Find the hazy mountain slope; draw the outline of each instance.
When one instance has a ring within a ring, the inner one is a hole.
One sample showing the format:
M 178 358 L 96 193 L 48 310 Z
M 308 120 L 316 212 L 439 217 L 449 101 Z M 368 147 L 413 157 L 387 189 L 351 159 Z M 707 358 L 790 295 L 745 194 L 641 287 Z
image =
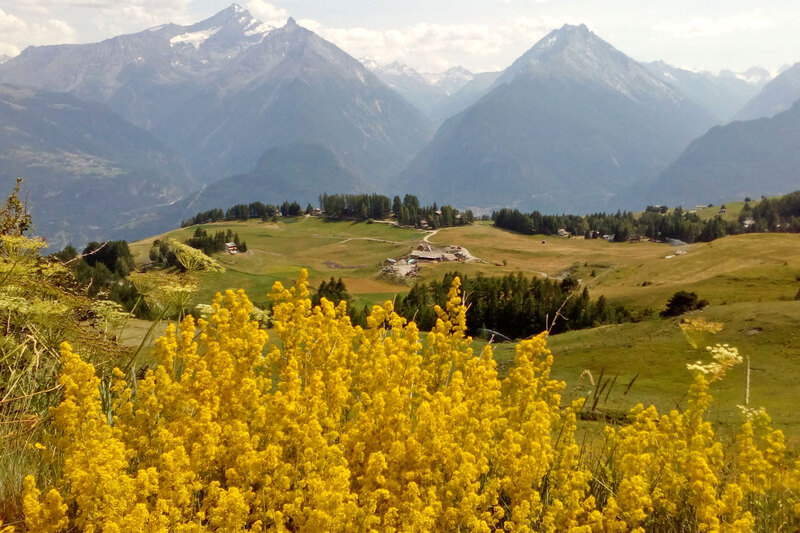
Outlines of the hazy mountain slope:
M 144 236 L 158 234 L 177 227 L 181 221 L 203 211 L 214 208 L 225 209 L 237 204 L 259 201 L 266 203 L 279 204 L 285 201 L 299 201 L 305 209 L 307 202 L 318 206 L 318 196 L 322 193 L 373 192 L 369 187 L 344 169 L 331 151 L 319 145 L 296 143 L 290 145 L 272 148 L 266 151 L 252 171 L 226 177 L 203 188 L 170 205 L 141 210 L 124 223 L 114 228 L 110 233 L 119 238 L 138 239 Z
M 790 108 L 796 102 L 800 99 L 800 63 L 797 63 L 781 73 L 772 80 L 735 115 L 735 120 L 750 120 L 765 117 L 771 117 Z
M 800 181 L 800 103 L 796 103 L 792 108 L 773 117 L 744 122 L 734 122 L 725 126 L 715 127 L 693 142 L 664 172 L 648 191 L 647 200 L 652 203 L 691 206 L 701 203 L 714 203 L 787 193 L 797 189 Z
M 227 177 L 209 185 L 195 199 L 192 208 L 200 211 L 216 207 L 224 208 L 239 203 L 248 203 L 259 200 L 265 203 L 280 203 L 284 201 L 299 201 L 305 207 L 307 203 L 318 204 L 318 196 L 323 192 L 333 193 L 364 192 L 368 190 L 364 183 L 344 169 L 331 151 L 323 146 L 303 143 L 294 143 L 289 145 L 272 148 L 266 151 L 252 171 Z
M 404 98 L 423 112 L 428 114 L 432 106 L 447 97 L 447 91 L 432 83 L 421 74 L 409 66 L 396 62 L 386 65 L 379 65 L 369 60 L 362 60 L 362 64 L 380 79 Z
M 717 75 L 707 72 L 695 72 L 670 66 L 662 61 L 642 63 L 651 73 L 662 81 L 677 88 L 680 92 L 723 122 L 730 120 L 769 80 L 769 73 L 762 69 L 754 68 L 744 73 L 738 74 L 728 71 L 724 71 Z
M 607 208 L 613 196 L 620 207 L 633 202 L 626 189 L 656 176 L 697 135 L 705 131 L 714 118 L 652 75 L 646 69 L 594 35 L 584 26 L 566 26 L 549 34 L 501 74 L 492 90 L 471 107 L 445 122 L 429 145 L 402 174 L 403 189 L 433 199 L 474 207 L 516 206 L 543 210 L 577 212 Z
M 67 94 L 41 92 L 0 84 L 0 175 L 0 189 L 8 192 L 17 176 L 23 177 L 37 233 L 46 237 L 53 247 L 60 247 L 70 242 L 79 245 L 93 239 L 101 239 L 106 236 L 108 228 L 117 223 L 129 212 L 146 206 L 173 201 L 197 187 L 185 166 L 159 142 L 146 132 L 130 124 L 104 106 L 81 101 Z
M 447 95 L 451 95 L 458 91 L 468 83 L 473 80 L 476 75 L 464 67 L 458 66 L 449 69 L 443 72 L 437 73 L 423 73 L 422 76 L 432 84 L 442 89 Z
M 430 111 L 429 115 L 435 124 L 440 124 L 445 120 L 461 112 L 476 102 L 491 89 L 497 78 L 500 76 L 501 72 L 485 72 L 476 74 L 471 80 L 447 98 L 434 105 Z
M 272 31 L 263 41 L 240 54 L 236 59 L 209 78 L 206 84 L 178 107 L 152 125 L 154 133 L 187 158 L 196 174 L 208 182 L 228 174 L 250 170 L 265 149 L 298 141 L 323 145 L 332 150 L 347 170 L 363 179 L 380 184 L 390 176 L 397 174 L 423 146 L 430 136 L 429 122 L 422 114 L 345 52 L 306 29 L 299 27 L 291 20 L 286 26 Z
M 455 67 L 440 73 L 420 73 L 410 66 L 395 62 L 385 65 L 381 65 L 368 58 L 364 58 L 360 62 L 390 87 L 423 112 L 430 118 L 433 118 L 433 111 L 474 79 L 476 75 L 461 67 Z M 438 119 L 437 124 L 442 121 Z

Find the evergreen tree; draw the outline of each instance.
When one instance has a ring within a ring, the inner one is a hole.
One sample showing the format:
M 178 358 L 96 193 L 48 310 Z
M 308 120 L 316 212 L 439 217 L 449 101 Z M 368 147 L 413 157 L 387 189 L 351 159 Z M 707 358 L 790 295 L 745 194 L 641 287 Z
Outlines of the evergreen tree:
M 394 213 L 395 217 L 399 217 L 402 206 L 402 202 L 399 196 L 395 195 L 393 199 L 392 208 L 392 212 Z

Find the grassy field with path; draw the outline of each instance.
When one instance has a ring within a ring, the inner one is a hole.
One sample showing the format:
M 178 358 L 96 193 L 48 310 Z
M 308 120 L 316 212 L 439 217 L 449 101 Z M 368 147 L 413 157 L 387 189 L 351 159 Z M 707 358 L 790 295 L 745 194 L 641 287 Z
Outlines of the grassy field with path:
M 421 281 L 439 279 L 446 271 L 457 270 L 472 275 L 495 276 L 513 272 L 552 277 L 571 275 L 581 279 L 594 299 L 601 295 L 637 310 L 652 309 L 656 316 L 642 322 L 606 326 L 552 336 L 549 343 L 555 356 L 554 376 L 567 382 L 567 397 L 593 394 L 592 380 L 612 378 L 614 387 L 604 389 L 600 406 L 612 410 L 627 409 L 638 402 L 655 404 L 662 411 L 680 406 L 691 380 L 686 364 L 709 355 L 691 348 L 680 331 L 678 318 L 662 319 L 656 315 L 675 291 L 689 289 L 712 304 L 694 315 L 726 324 L 713 341 L 737 346 L 751 361 L 751 406 L 764 406 L 793 442 L 800 443 L 800 411 L 795 409 L 795 388 L 800 381 L 800 301 L 793 300 L 800 287 L 800 236 L 793 234 L 747 234 L 681 247 L 658 243 L 610 243 L 603 240 L 519 235 L 482 222 L 469 226 L 442 229 L 428 239 L 435 246 L 457 244 L 467 248 L 481 262 L 424 264 L 420 270 Z M 244 288 L 254 302 L 263 305 L 273 282 L 291 283 L 303 267 L 309 269 L 312 288 L 328 277 L 342 277 L 357 305 L 373 305 L 409 291 L 409 285 L 391 283 L 377 276 L 386 258 L 402 258 L 421 242 L 428 232 L 363 222 L 328 222 L 312 216 L 274 223 L 232 222 L 203 225 L 209 231 L 233 229 L 248 246 L 248 254 L 215 256 L 228 270 L 223 274 L 203 274 L 197 302 L 210 302 L 214 292 L 230 288 Z M 715 400 L 712 417 L 725 428 L 740 421 L 737 405 L 744 402 L 745 365 L 740 365 L 714 387 Z M 493 345 L 501 370 L 505 372 L 513 359 L 512 343 Z M 138 261 L 145 261 L 154 237 L 131 245 Z M 170 236 L 183 241 L 193 233 L 194 227 L 169 232 Z M 476 352 L 486 341 L 475 340 Z

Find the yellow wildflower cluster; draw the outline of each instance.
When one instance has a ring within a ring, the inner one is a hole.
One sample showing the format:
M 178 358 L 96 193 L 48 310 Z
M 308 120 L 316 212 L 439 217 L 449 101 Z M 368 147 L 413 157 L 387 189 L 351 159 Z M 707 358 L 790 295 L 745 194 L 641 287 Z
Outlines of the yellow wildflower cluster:
M 783 509 L 796 504 L 786 487 L 800 486 L 796 469 L 786 468 L 781 436 L 759 420 L 747 419 L 733 458 L 726 457 L 704 415 L 711 401 L 704 374 L 696 375 L 687 411 L 658 417 L 654 408 L 634 408 L 629 425 L 608 434 L 613 446 L 598 469 L 587 468 L 574 437 L 581 401 L 562 409 L 563 383 L 550 379 L 552 359 L 543 334 L 517 344 L 514 365 L 507 378 L 500 380 L 490 346 L 474 355 L 466 331 L 466 314 L 456 278 L 444 309 L 437 307 L 437 324 L 422 344 L 416 325 L 395 314 L 391 302 L 373 308 L 365 329 L 351 324 L 343 303 L 337 306 L 326 300 L 312 308 L 305 271 L 289 290 L 276 282 L 272 293 L 275 345 L 251 317 L 252 305 L 242 291 L 216 295 L 209 320 L 186 318 L 178 329 L 171 325 L 154 350 L 159 364 L 133 385 L 117 370 L 109 398 L 101 402 L 100 378 L 66 343 L 62 348 L 64 399 L 52 412 L 56 431 L 42 455 L 61 475 L 43 498 L 31 477 L 25 483 L 26 526 L 30 532 L 85 531 L 131 532 L 270 531 L 576 531 L 746 531 L 754 528 L 753 498 L 782 498 Z M 733 477 L 725 469 L 730 461 L 746 464 Z
M 42 240 L 21 235 L 19 229 L 0 235 L 0 384 L 0 519 L 14 524 L 23 513 L 22 491 L 24 474 L 38 464 L 38 452 L 30 445 L 39 440 L 48 426 L 48 408 L 58 402 L 61 392 L 56 380 L 61 367 L 58 346 L 64 339 L 73 343 L 87 360 L 98 363 L 98 372 L 110 372 L 109 362 L 130 358 L 130 350 L 110 340 L 108 332 L 124 315 L 116 304 L 96 302 L 86 296 L 68 267 L 54 259 L 41 257 L 39 251 L 45 245 Z M 4 218 L 4 208 L 0 205 L 0 226 L 9 227 Z M 17 220 L 26 220 L 21 214 Z

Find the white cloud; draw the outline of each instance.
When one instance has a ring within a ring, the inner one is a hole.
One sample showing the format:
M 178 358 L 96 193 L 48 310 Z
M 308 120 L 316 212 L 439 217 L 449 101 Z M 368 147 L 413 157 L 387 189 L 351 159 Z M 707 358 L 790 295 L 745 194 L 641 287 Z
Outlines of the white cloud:
M 18 54 L 21 48 L 30 45 L 40 45 L 66 43 L 74 42 L 76 34 L 75 30 L 65 21 L 53 18 L 48 18 L 33 22 L 27 22 L 21 18 L 0 9 L 0 54 L 5 54 L 11 56 Z
M 254 17 L 267 24 L 273 26 L 283 26 L 290 14 L 285 9 L 280 8 L 262 0 L 252 0 L 245 6 L 250 13 Z
M 15 46 L 8 43 L 0 42 L 0 56 L 4 56 L 13 57 L 19 54 L 20 52 L 19 48 Z
M 38 15 L 45 16 L 49 14 L 49 9 L 39 0 L 15 0 L 15 6 L 17 9 L 25 11 L 27 13 L 33 13 Z
M 400 30 L 395 29 L 381 32 L 359 27 L 353 28 L 324 28 L 320 30 L 323 36 L 339 44 L 348 51 L 357 50 L 369 53 L 380 61 L 382 57 L 399 57 L 408 58 L 417 55 L 428 55 L 446 52 L 459 51 L 472 55 L 485 56 L 496 53 L 504 40 L 500 33 L 492 31 L 487 25 L 449 25 L 420 23 L 408 28 Z
M 139 9 L 144 8 L 149 9 L 154 12 L 175 11 L 184 12 L 186 7 L 190 2 L 190 0 L 125 0 L 123 3 L 118 0 L 38 0 L 36 4 L 54 7 L 85 8 L 88 9 L 112 9 L 117 13 L 125 11 L 125 8 L 131 7 Z M 18 2 L 27 3 L 31 3 L 33 0 L 17 0 Z
M 27 24 L 21 19 L 12 14 L 7 14 L 0 8 L 0 33 L 5 34 L 18 32 L 26 30 Z
M 98 27 L 108 34 L 114 35 L 123 33 L 140 31 L 144 28 L 163 24 L 169 22 L 180 24 L 186 24 L 194 22 L 188 15 L 187 8 L 190 0 L 127 0 L 123 2 L 100 0 L 91 0 L 91 6 L 99 10 L 94 18 Z M 68 2 L 73 0 L 58 0 L 64 2 Z
M 369 56 L 381 64 L 396 61 L 409 64 L 420 71 L 439 71 L 461 63 L 463 56 L 486 59 L 507 56 L 509 61 L 531 46 L 549 31 L 569 21 L 560 18 L 542 17 L 538 18 L 519 18 L 498 27 L 487 24 L 444 24 L 420 23 L 405 28 L 380 31 L 361 27 L 343 28 L 326 28 L 316 21 L 304 20 L 299 23 L 333 42 L 355 57 Z
M 700 17 L 695 17 L 686 21 L 678 22 L 665 22 L 654 25 L 653 30 L 666 33 L 683 38 L 717 36 L 745 31 L 752 31 L 770 28 L 776 25 L 775 20 L 769 16 L 764 14 L 762 10 L 755 10 L 749 13 L 743 12 L 715 19 Z
M 21 9 L 41 15 L 54 12 L 71 17 L 84 17 L 91 21 L 95 29 L 108 35 L 139 31 L 144 28 L 169 22 L 182 23 L 194 22 L 188 17 L 187 8 L 192 0 L 30 0 L 14 0 Z

